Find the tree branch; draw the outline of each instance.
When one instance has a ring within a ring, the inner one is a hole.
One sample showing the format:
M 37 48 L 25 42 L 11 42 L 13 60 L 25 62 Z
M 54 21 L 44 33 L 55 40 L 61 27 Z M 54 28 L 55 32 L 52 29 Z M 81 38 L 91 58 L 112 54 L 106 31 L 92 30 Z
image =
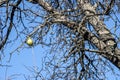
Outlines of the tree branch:
M 4 38 L 0 44 L 0 50 L 3 48 L 7 40 L 12 29 L 13 25 L 14 14 L 17 7 L 21 2 L 23 0 L 18 0 L 16 4 L 14 5 L 16 6 L 13 6 L 10 18 L 10 22 L 9 26 L 7 30 L 7 32 Z
M 95 16 L 96 12 L 95 7 L 94 7 L 89 3 L 85 3 L 84 0 L 78 0 L 80 6 L 81 5 L 82 5 L 81 8 L 85 13 L 86 18 L 85 18 L 85 20 L 83 20 L 83 23 L 81 21 L 79 24 L 73 21 L 71 21 L 64 15 L 63 15 L 59 12 L 58 12 L 51 7 L 48 3 L 43 0 L 36 0 L 36 3 L 37 1 L 39 5 L 43 7 L 46 11 L 50 13 L 52 12 L 53 15 L 55 14 L 56 16 L 52 16 L 52 18 L 51 22 L 54 23 L 61 23 L 65 25 L 69 28 L 72 29 L 72 30 L 77 32 L 87 40 L 93 43 L 99 50 L 104 51 L 106 50 L 107 52 L 102 54 L 102 56 L 108 59 L 109 60 L 120 69 L 120 57 L 119 53 L 116 52 L 119 52 L 119 49 L 117 49 L 116 45 L 118 43 L 116 43 L 114 38 L 111 33 L 106 27 L 106 26 L 103 22 L 102 20 L 101 22 L 98 16 Z M 88 31 L 84 23 L 84 21 L 86 21 L 86 19 L 89 21 L 90 24 L 92 24 L 98 36 L 98 37 L 94 34 L 93 33 Z M 117 51 L 112 51 L 116 49 L 118 50 Z M 113 55 L 114 53 L 114 57 Z M 92 15 L 94 16 L 91 16 Z

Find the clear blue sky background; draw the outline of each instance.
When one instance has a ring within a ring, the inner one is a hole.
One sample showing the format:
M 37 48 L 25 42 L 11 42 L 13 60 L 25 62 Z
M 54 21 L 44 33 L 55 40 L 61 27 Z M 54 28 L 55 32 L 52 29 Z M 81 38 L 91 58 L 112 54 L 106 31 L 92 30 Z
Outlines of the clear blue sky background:
M 27 75 L 32 74 L 25 68 L 25 66 L 32 67 L 33 67 L 34 63 L 33 61 L 32 48 L 28 48 L 30 49 L 25 49 L 20 51 L 20 53 L 15 52 L 12 56 L 10 63 L 7 62 L 9 58 L 8 59 L 9 55 L 9 51 L 7 52 L 6 50 L 5 54 L 7 54 L 5 58 L 4 58 L 2 63 L 5 64 L 9 65 L 12 67 L 8 67 L 7 70 L 7 75 L 6 76 L 12 78 L 16 78 L 15 80 L 24 80 L 23 75 L 23 74 Z M 43 50 L 44 49 L 40 47 L 42 46 L 37 46 L 33 48 L 35 49 L 34 50 L 36 62 L 36 66 L 39 66 L 41 68 L 43 53 L 44 53 Z M 0 80 L 5 80 L 6 69 L 5 67 L 0 67 Z M 21 74 L 17 76 L 16 74 Z M 16 75 L 14 76 L 11 75 Z M 18 78 L 16 77 L 20 77 Z
M 6 65 L 10 65 L 10 67 L 0 67 L 0 80 L 5 80 L 5 78 L 9 79 L 9 78 L 13 80 L 25 80 L 24 76 L 25 74 L 27 78 L 28 75 L 32 75 L 33 77 L 33 75 L 30 71 L 25 68 L 25 66 L 29 67 L 33 67 L 34 64 L 33 59 L 34 58 L 32 54 L 32 49 L 33 48 L 28 47 L 25 43 L 24 45 L 29 48 L 21 49 L 20 48 L 20 52 L 14 52 L 14 54 L 12 56 L 10 63 L 6 62 L 8 61 L 10 56 L 9 53 L 15 49 L 15 47 L 19 46 L 22 43 L 19 41 L 16 42 L 13 42 L 11 46 L 11 44 L 6 46 L 5 49 L 5 56 L 0 63 Z M 45 55 L 47 52 L 48 50 L 49 52 L 49 48 L 45 46 L 43 48 L 42 45 L 37 45 L 39 46 L 35 46 L 33 49 L 34 50 L 36 66 L 40 66 L 39 67 L 40 70 L 42 66 L 42 60 Z M 111 72 L 107 72 L 106 74 L 108 78 L 108 80 L 118 80 L 120 79 L 120 75 L 119 77 L 118 75 L 116 79 L 113 74 Z M 107 21 L 109 22 L 106 22 L 107 26 L 112 27 L 115 25 L 110 23 L 112 22 L 111 21 Z M 16 33 L 13 30 L 9 38 L 13 38 Z M 120 74 L 120 70 L 119 72 L 117 68 L 115 68 L 116 72 L 119 74 Z M 0 53 L 1 55 L 1 51 Z

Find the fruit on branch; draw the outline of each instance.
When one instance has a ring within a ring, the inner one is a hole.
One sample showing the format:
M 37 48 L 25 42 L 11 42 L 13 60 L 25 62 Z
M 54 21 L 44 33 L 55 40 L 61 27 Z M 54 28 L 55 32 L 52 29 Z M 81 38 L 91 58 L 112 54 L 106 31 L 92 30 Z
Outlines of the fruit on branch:
M 32 41 L 31 37 L 28 37 L 26 41 L 27 45 L 32 46 L 33 46 L 33 39 Z

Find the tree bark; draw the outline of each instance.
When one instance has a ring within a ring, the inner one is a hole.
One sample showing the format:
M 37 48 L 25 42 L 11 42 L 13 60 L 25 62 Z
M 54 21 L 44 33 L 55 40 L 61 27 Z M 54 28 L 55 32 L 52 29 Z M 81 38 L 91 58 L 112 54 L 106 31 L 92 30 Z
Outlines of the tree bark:
M 117 42 L 116 44 L 115 39 L 111 33 L 107 28 L 103 21 L 101 21 L 95 9 L 95 6 L 93 6 L 89 3 L 85 3 L 84 0 L 78 0 L 79 5 L 83 12 L 84 12 L 85 16 L 85 18 L 78 24 L 75 22 L 69 21 L 69 19 L 67 19 L 67 17 L 63 15 L 59 12 L 58 12 L 51 7 L 48 3 L 43 0 L 35 0 L 38 4 L 44 8 L 47 12 L 52 13 L 52 14 L 57 16 L 58 17 L 53 17 L 52 23 L 61 23 L 67 25 L 67 27 L 75 31 L 80 33 L 85 39 L 86 40 L 90 41 L 91 42 L 102 52 L 97 54 L 101 55 L 110 61 L 117 67 L 120 69 L 120 49 L 117 48 Z M 92 25 L 95 30 L 97 34 L 97 35 L 91 32 L 89 32 L 85 26 L 85 22 L 87 21 Z

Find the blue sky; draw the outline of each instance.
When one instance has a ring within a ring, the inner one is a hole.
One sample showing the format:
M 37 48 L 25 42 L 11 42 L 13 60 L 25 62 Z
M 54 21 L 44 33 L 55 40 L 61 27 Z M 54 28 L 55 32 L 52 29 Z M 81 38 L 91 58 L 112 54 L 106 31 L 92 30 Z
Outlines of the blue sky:
M 10 57 L 9 53 L 14 50 L 15 47 L 20 45 L 22 43 L 19 41 L 16 42 L 12 44 L 14 45 L 9 45 L 4 49 L 6 49 L 4 53 L 5 53 L 5 57 L 3 59 L 1 63 L 6 64 L 11 66 L 7 68 L 5 67 L 0 67 L 0 80 L 5 80 L 5 78 L 9 79 L 8 78 L 15 80 L 25 80 L 24 75 L 27 77 L 29 75 L 33 76 L 33 72 L 32 74 L 29 70 L 28 71 L 26 67 L 30 68 L 31 67 L 33 68 L 34 65 L 39 66 L 39 71 L 42 67 L 42 62 L 43 58 L 47 53 L 50 49 L 48 47 L 44 46 L 44 47 L 41 45 L 35 46 L 33 49 L 35 55 L 35 57 L 33 57 L 32 50 L 31 46 L 30 48 L 27 44 L 23 44 L 25 45 L 23 46 L 28 48 L 22 49 L 21 48 L 19 52 L 14 52 L 10 61 L 10 63 L 8 63 L 9 57 Z M 115 78 L 114 74 L 110 73 L 112 72 L 110 71 L 106 73 L 106 76 L 109 77 L 108 80 L 115 80 L 119 80 L 120 77 L 117 76 L 117 79 Z M 117 72 L 118 69 L 117 68 L 115 69 L 118 74 L 120 73 L 119 71 Z M 114 26 L 111 24 L 106 24 L 109 26 Z M 13 32 L 10 37 L 11 37 L 15 34 Z M 35 62 L 34 64 L 33 58 L 35 58 Z
M 30 49 L 25 49 L 20 51 L 20 53 L 15 52 L 12 56 L 10 63 L 7 62 L 8 60 L 9 55 L 7 51 L 6 53 L 5 51 L 5 54 L 8 54 L 8 55 L 6 55 L 6 60 L 2 63 L 10 65 L 12 67 L 8 67 L 7 70 L 7 75 L 6 76 L 9 77 L 12 75 L 16 74 L 20 74 L 20 76 L 12 76 L 15 77 L 20 77 L 18 79 L 16 78 L 15 80 L 20 80 L 21 79 L 23 80 L 24 78 L 23 79 L 21 77 L 23 77 L 23 73 L 24 74 L 28 75 L 31 74 L 25 67 L 25 66 L 32 67 L 33 67 L 34 63 L 33 61 L 32 48 L 28 48 Z M 39 66 L 41 69 L 41 63 L 42 65 L 41 61 L 42 63 L 42 58 L 44 54 L 43 55 L 44 51 L 43 53 L 43 47 L 42 49 L 40 45 L 39 47 L 35 47 L 34 50 L 35 58 L 36 62 L 36 66 Z M 5 72 L 6 68 L 0 67 L 1 68 L 0 73 L 0 78 L 1 80 L 5 80 L 4 77 L 5 79 Z
M 34 65 L 39 66 L 38 69 L 39 67 L 39 71 L 42 67 L 42 62 L 44 57 L 47 53 L 48 52 L 50 51 L 50 48 L 45 46 L 40 45 L 33 47 L 33 50 L 34 52 L 32 52 L 32 48 L 28 46 L 25 43 L 23 47 L 23 48 L 20 49 L 18 53 L 16 50 L 13 54 L 11 59 L 9 63 L 8 61 L 10 56 L 9 53 L 12 51 L 22 43 L 20 39 L 20 37 L 15 43 L 13 40 L 12 44 L 7 44 L 9 45 L 5 46 L 5 50 L 4 51 L 5 57 L 3 57 L 1 62 L 0 63 L 4 65 L 8 65 L 11 67 L 0 67 L 0 80 L 5 80 L 6 77 L 6 79 L 21 80 L 25 80 L 24 75 L 27 77 L 29 75 L 33 76 L 33 72 L 32 74 L 29 70 L 28 71 L 26 67 L 30 68 L 31 67 L 33 68 Z M 109 76 L 108 80 L 115 80 L 119 80 L 120 77 L 118 75 L 117 79 L 114 76 L 111 72 L 107 72 L 106 74 L 108 78 Z M 11 34 L 10 33 L 9 39 L 12 39 L 16 37 L 14 37 L 16 33 L 16 32 L 13 31 L 15 30 L 14 28 Z M 111 23 L 113 21 L 111 20 L 107 22 L 106 21 L 106 25 L 110 27 L 112 27 L 115 25 Z M 26 22 L 25 22 L 28 27 L 32 25 L 32 26 L 36 26 L 36 24 L 29 24 Z M 22 36 L 22 39 L 23 41 L 27 38 L 24 36 Z M 120 73 L 117 68 L 115 69 L 118 74 Z M 34 53 L 35 56 L 33 56 L 33 53 Z M 34 61 L 34 57 L 35 59 L 35 64 Z M 40 20 L 39 18 L 38 22 Z M 19 28 L 18 28 L 19 30 L 21 29 Z M 1 51 L 0 53 L 1 55 Z

